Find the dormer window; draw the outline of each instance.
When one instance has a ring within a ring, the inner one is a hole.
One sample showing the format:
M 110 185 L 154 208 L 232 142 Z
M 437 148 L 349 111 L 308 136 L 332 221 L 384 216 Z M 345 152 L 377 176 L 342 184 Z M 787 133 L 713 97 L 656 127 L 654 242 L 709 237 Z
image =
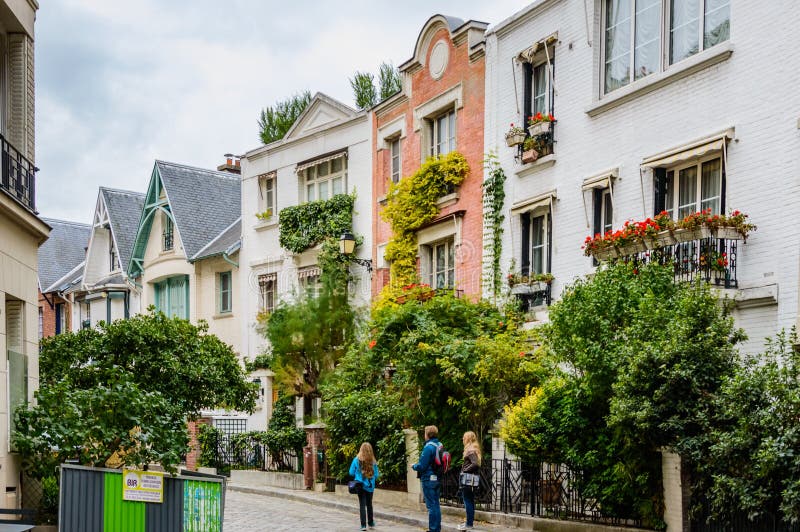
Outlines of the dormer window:
M 109 242 L 109 271 L 114 271 L 117 267 L 117 254 L 114 243 L 113 237 L 114 236 L 110 235 Z
M 162 240 L 162 251 L 169 251 L 173 249 L 174 243 L 174 225 L 172 220 L 170 216 L 166 213 L 162 213 L 162 225 L 163 229 Z

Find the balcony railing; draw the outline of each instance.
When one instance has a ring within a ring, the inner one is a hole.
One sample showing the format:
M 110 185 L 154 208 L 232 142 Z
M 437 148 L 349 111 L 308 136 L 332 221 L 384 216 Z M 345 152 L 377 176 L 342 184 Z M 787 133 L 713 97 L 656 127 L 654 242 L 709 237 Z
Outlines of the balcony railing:
M 655 262 L 664 265 L 672 265 L 675 281 L 690 282 L 699 279 L 722 288 L 738 288 L 737 267 L 738 252 L 740 237 L 730 238 L 717 238 L 712 235 L 696 239 L 649 249 L 641 248 L 632 252 L 622 253 L 619 260 L 641 264 Z
M 30 210 L 35 212 L 35 173 L 37 169 L 11 144 L 0 134 L 0 142 L 2 146 L 2 175 L 0 179 L 0 187 Z

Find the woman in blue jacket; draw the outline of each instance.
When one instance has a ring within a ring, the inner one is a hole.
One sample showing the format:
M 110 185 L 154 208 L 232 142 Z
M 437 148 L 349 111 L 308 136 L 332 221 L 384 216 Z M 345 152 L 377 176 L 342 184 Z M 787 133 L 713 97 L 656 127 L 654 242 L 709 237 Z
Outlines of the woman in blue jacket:
M 364 442 L 361 446 L 358 454 L 351 463 L 349 473 L 356 481 L 361 482 L 362 486 L 358 493 L 361 530 L 367 530 L 367 523 L 371 529 L 375 527 L 372 500 L 377 478 L 379 477 L 379 471 L 374 455 L 373 449 L 370 443 Z

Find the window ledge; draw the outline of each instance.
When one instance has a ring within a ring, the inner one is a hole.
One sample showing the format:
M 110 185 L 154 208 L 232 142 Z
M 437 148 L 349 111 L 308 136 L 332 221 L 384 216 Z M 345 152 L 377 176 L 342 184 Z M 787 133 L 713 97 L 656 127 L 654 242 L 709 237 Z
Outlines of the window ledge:
M 593 117 L 619 106 L 674 82 L 689 76 L 699 71 L 727 60 L 733 54 L 734 48 L 732 41 L 722 43 L 672 65 L 663 71 L 643 78 L 606 95 L 585 110 L 588 115 Z
M 267 220 L 260 220 L 253 226 L 256 231 L 260 231 L 268 229 L 274 227 L 278 225 L 278 218 L 274 216 Z
M 459 196 L 459 192 L 454 192 L 443 196 L 437 200 L 437 206 L 441 209 L 453 205 L 458 202 Z
M 536 160 L 536 161 L 522 165 L 521 169 L 515 173 L 521 178 L 536 172 L 542 169 L 553 166 L 556 161 L 556 154 L 550 154 Z
M 383 196 L 379 196 L 377 199 L 378 204 L 385 206 L 387 203 L 387 195 L 381 195 Z
M 233 318 L 234 315 L 233 312 L 227 312 L 225 313 L 218 313 L 213 315 L 212 318 L 216 320 L 222 319 Z

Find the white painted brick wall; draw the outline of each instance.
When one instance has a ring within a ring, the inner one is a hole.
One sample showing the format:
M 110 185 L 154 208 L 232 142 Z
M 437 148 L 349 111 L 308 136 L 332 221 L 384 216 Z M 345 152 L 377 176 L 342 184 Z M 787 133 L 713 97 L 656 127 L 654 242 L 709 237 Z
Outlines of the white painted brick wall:
M 556 278 L 553 286 L 556 299 L 567 283 L 592 271 L 591 259 L 584 257 L 580 248 L 590 230 L 586 224 L 581 188 L 582 180 L 612 167 L 620 167 L 615 189 L 615 225 L 653 214 L 652 175 L 645 172 L 643 195 L 639 167 L 643 158 L 733 126 L 736 138 L 728 146 L 726 206 L 748 213 L 758 229 L 739 252 L 738 279 L 742 288 L 774 283 L 780 285 L 778 305 L 738 310 L 734 316 L 751 338 L 743 347 L 747 351 L 758 350 L 765 337 L 797 323 L 799 232 L 792 218 L 800 205 L 800 132 L 797 125 L 800 114 L 800 59 L 786 43 L 793 42 L 800 19 L 800 12 L 787 2 L 731 2 L 731 43 L 734 52 L 728 59 L 591 118 L 586 111 L 597 100 L 599 36 L 599 0 L 588 2 L 592 47 L 587 42 L 584 0 L 539 1 L 548 6 L 520 21 L 508 31 L 487 33 L 486 108 L 485 147 L 496 150 L 507 175 L 507 206 L 556 188 L 558 197 L 553 214 L 552 271 Z M 522 97 L 522 70 L 517 67 L 516 78 L 520 114 L 515 99 L 512 56 L 557 30 L 559 41 L 555 47 L 556 164 L 520 178 L 517 173 L 522 167 L 512 159 L 516 150 L 505 146 L 504 135 L 510 122 L 521 123 Z M 513 216 L 507 216 L 502 265 L 507 270 L 513 257 L 520 257 L 518 230 L 512 231 Z M 592 220 L 591 194 L 586 194 L 588 214 Z

